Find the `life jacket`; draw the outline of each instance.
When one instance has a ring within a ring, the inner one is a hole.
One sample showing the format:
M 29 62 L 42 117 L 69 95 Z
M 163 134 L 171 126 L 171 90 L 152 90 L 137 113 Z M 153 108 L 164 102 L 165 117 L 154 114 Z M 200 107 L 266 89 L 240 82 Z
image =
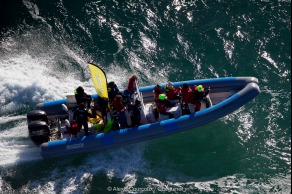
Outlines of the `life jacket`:
M 93 124 L 97 124 L 101 121 L 101 117 L 98 115 L 97 114 L 95 109 L 91 109 L 87 112 L 89 113 L 87 118 L 88 122 L 89 122 Z
M 167 91 L 166 90 L 166 95 L 168 99 L 169 100 L 173 100 L 176 95 L 177 97 L 178 93 L 179 95 L 180 89 L 173 90 L 171 89 Z
M 165 100 L 157 100 L 157 102 L 156 103 L 158 112 L 166 112 L 167 107 L 165 103 Z
M 134 93 L 136 87 L 135 84 L 135 79 L 133 77 L 133 76 L 129 78 L 128 88 L 126 88 L 130 91 L 128 92 Z
M 155 86 L 153 91 L 154 93 L 154 101 L 156 102 L 157 101 L 160 94 L 163 94 L 163 90 L 160 88 L 156 86 Z
M 183 102 L 187 104 L 188 103 L 189 103 L 190 96 L 194 94 L 193 93 L 191 89 L 189 88 L 185 88 L 183 87 L 181 91 L 182 98 Z
M 98 124 L 101 120 L 101 119 L 97 114 L 95 118 L 88 117 L 88 121 L 93 124 Z
M 112 104 L 113 108 L 118 112 L 122 112 L 124 107 L 123 102 L 122 104 L 122 100 L 120 100 L 117 98 L 115 98 Z

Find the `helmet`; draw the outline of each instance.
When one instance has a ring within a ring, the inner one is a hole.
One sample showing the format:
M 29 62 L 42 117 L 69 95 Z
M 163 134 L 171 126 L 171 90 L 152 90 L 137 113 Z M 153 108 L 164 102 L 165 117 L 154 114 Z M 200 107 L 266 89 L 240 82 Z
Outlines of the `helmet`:
M 158 83 L 154 88 L 154 92 L 160 92 L 161 91 L 161 87 Z
M 188 84 L 184 83 L 183 86 L 183 88 L 188 88 L 189 87 Z
M 160 100 L 165 100 L 166 99 L 166 95 L 164 94 L 160 94 L 158 98 Z
M 83 94 L 84 92 L 84 90 L 82 86 L 80 86 L 73 92 L 76 94 Z
M 115 83 L 116 82 L 112 81 L 108 83 L 109 88 L 110 87 L 114 87 Z
M 203 92 L 204 90 L 203 86 L 202 85 L 198 85 L 200 86 L 197 86 L 197 89 L 199 92 Z
M 161 86 L 158 84 L 156 84 L 155 88 L 161 89 Z
M 174 88 L 173 84 L 174 83 L 170 82 L 169 83 L 165 85 L 165 90 L 167 91 L 175 89 Z

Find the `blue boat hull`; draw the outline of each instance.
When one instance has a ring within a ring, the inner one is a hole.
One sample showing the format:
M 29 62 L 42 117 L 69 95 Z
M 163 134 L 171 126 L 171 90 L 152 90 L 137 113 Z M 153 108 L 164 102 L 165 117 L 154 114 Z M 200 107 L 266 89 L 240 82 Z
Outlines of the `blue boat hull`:
M 229 91 L 235 91 L 235 93 L 221 102 L 211 107 L 189 115 L 179 116 L 181 117 L 166 120 L 150 124 L 145 124 L 138 127 L 122 129 L 117 131 L 113 131 L 106 133 L 101 133 L 96 135 L 86 136 L 79 138 L 73 138 L 49 142 L 41 144 L 41 154 L 43 158 L 48 158 L 84 152 L 103 150 L 108 148 L 124 146 L 125 145 L 157 138 L 192 129 L 225 116 L 231 113 L 255 98 L 260 92 L 257 79 L 252 77 L 239 77 L 235 78 L 219 78 L 209 79 L 178 82 L 174 83 L 175 86 L 180 86 L 187 82 L 190 86 L 202 84 L 206 87 L 210 87 L 212 92 Z M 37 105 L 40 109 L 44 110 L 49 114 L 63 113 L 59 106 L 63 103 L 66 103 L 66 99 L 57 101 L 44 103 Z M 152 91 L 154 86 L 149 86 L 147 87 L 141 87 L 140 90 L 143 94 L 144 102 L 153 100 L 153 95 Z M 97 96 L 93 94 L 93 98 L 97 98 Z

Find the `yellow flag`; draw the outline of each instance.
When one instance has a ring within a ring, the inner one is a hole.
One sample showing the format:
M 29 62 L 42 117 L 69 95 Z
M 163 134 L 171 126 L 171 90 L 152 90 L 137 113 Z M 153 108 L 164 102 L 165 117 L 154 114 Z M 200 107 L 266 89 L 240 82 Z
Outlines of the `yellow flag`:
M 99 67 L 96 65 L 92 64 L 88 64 L 90 71 L 93 83 L 94 86 L 97 93 L 99 97 L 108 99 L 107 79 L 105 74 L 103 70 Z

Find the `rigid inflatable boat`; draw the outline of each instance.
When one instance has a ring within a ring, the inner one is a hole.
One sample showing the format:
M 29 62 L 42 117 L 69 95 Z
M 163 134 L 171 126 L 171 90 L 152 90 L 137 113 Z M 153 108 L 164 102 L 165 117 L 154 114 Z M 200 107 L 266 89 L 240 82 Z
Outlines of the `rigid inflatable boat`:
M 202 102 L 201 110 L 196 112 L 190 111 L 186 114 L 181 103 L 177 101 L 169 110 L 175 117 L 170 119 L 162 114 L 155 116 L 154 112 L 155 106 L 153 90 L 155 86 L 153 85 L 138 88 L 134 96 L 142 102 L 140 111 L 141 117 L 141 125 L 135 127 L 112 130 L 108 132 L 95 132 L 92 125 L 88 123 L 92 133 L 88 136 L 84 136 L 81 132 L 78 137 L 74 137 L 66 132 L 66 121 L 70 116 L 70 110 L 77 106 L 76 100 L 74 95 L 69 95 L 63 99 L 55 101 L 41 103 L 37 105 L 36 110 L 31 111 L 27 115 L 29 134 L 31 138 L 40 148 L 42 158 L 49 158 L 91 151 L 97 151 L 115 147 L 119 147 L 130 144 L 161 137 L 192 129 L 210 122 L 225 116 L 231 113 L 252 100 L 260 93 L 258 83 L 258 79 L 253 77 L 230 77 L 226 78 L 217 78 L 176 82 L 172 83 L 176 87 L 182 86 L 187 83 L 191 88 L 196 85 L 202 85 L 206 88 L 211 88 L 208 97 L 211 103 L 210 107 L 206 108 Z M 96 102 L 100 96 L 107 92 L 106 77 L 102 70 L 93 64 L 89 64 L 94 85 L 98 94 L 92 94 L 91 98 Z M 69 109 L 64 111 L 64 105 Z M 106 82 L 102 86 L 99 84 Z M 194 110 L 191 106 L 189 110 Z M 164 84 L 160 84 L 164 88 Z

